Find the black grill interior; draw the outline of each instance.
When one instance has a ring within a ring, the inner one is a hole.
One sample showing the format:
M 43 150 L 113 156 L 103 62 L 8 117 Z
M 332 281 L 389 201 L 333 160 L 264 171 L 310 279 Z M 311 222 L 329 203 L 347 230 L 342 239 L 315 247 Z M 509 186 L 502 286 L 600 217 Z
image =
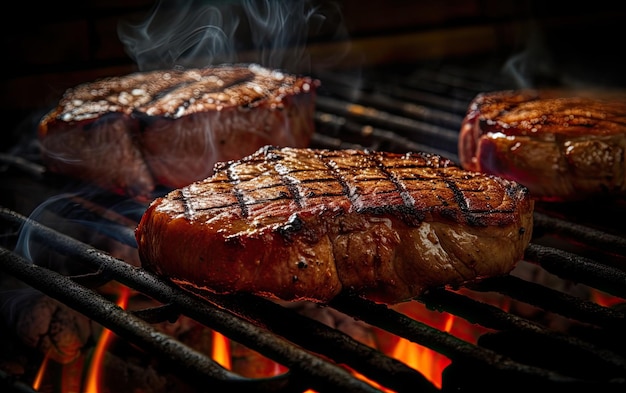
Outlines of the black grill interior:
M 293 308 L 258 297 L 246 295 L 219 296 L 176 287 L 111 254 L 106 245 L 117 244 L 134 249 L 133 229 L 145 206 L 47 172 L 39 161 L 35 143 L 28 143 L 1 157 L 2 194 L 0 216 L 2 285 L 18 280 L 11 288 L 31 287 L 61 302 L 108 329 L 137 350 L 157 360 L 163 372 L 179 376 L 191 391 L 221 391 L 238 388 L 261 392 L 340 391 L 380 391 L 380 385 L 398 392 L 473 391 L 520 391 L 536 387 L 594 388 L 598 391 L 623 391 L 626 381 L 626 346 L 622 336 L 626 326 L 626 235 L 621 218 L 626 217 L 626 200 L 578 204 L 537 204 L 533 241 L 520 264 L 533 273 L 526 277 L 515 271 L 509 276 L 490 279 L 463 290 L 438 288 L 413 301 L 438 312 L 445 312 L 486 329 L 475 345 L 388 307 L 345 294 L 324 306 L 445 355 L 452 362 L 443 372 L 441 389 L 435 386 L 418 371 L 328 325 L 297 312 Z M 331 149 L 351 147 L 398 152 L 423 151 L 440 154 L 457 161 L 457 139 L 460 123 L 469 103 L 478 92 L 517 87 L 513 78 L 503 73 L 501 61 L 487 61 L 483 58 L 393 66 L 387 65 L 359 71 L 358 75 L 343 70 L 315 75 L 322 81 L 316 115 L 317 131 L 312 146 Z M 268 378 L 244 378 L 213 361 L 210 355 L 191 348 L 180 340 L 155 328 L 155 324 L 175 320 L 185 316 L 288 368 L 288 372 Z M 113 282 L 129 287 L 138 294 L 159 304 L 131 311 L 122 310 L 101 288 Z M 19 376 L 2 369 L 2 386 L 17 391 L 30 391 L 35 365 Z M 4 338 L 13 337 L 4 296 Z M 613 301 L 611 305 L 602 305 L 588 294 L 600 292 Z M 515 311 L 511 304 L 525 305 L 535 310 L 531 316 Z M 498 298 L 500 306 L 481 301 L 486 293 Z M 374 385 L 355 377 L 345 366 L 374 381 Z M 567 324 L 565 330 L 553 327 L 554 320 Z

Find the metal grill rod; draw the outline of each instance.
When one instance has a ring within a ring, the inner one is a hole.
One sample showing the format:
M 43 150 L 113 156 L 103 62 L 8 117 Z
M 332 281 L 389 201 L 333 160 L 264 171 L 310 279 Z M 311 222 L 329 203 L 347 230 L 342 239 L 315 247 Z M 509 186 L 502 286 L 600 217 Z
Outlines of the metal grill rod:
M 527 281 L 512 275 L 490 278 L 471 287 L 471 289 L 483 292 L 494 291 L 518 300 L 561 315 L 566 317 L 593 324 L 602 328 L 616 332 L 626 332 L 626 314 L 618 310 L 601 306 L 597 304 L 544 286 L 539 284 Z
M 70 278 L 31 263 L 14 253 L 0 246 L 0 258 L 3 262 L 2 269 L 15 277 L 50 296 L 77 310 L 120 336 L 131 340 L 150 352 L 165 355 L 162 359 L 166 359 L 178 368 L 183 374 L 198 378 L 205 383 L 217 384 L 221 381 L 233 381 L 244 382 L 243 378 L 226 370 L 212 360 L 165 334 L 161 333 L 145 322 L 120 308 L 97 293 L 73 282 Z
M 502 331 L 522 331 L 526 334 L 564 348 L 568 348 L 570 352 L 585 359 L 588 364 L 602 365 L 607 373 L 621 374 L 626 375 L 626 360 L 621 356 L 609 350 L 594 345 L 579 339 L 572 335 L 567 335 L 546 329 L 538 324 L 504 311 L 491 305 L 479 302 L 466 296 L 461 295 L 448 290 L 434 290 L 424 295 L 421 299 L 431 307 L 447 310 L 466 319 L 480 324 L 485 327 Z
M 114 276 L 116 280 L 142 292 L 165 304 L 172 303 L 183 313 L 232 339 L 257 351 L 288 367 L 291 373 L 300 375 L 299 379 L 305 378 L 312 388 L 322 391 L 331 388 L 339 388 L 348 392 L 380 392 L 376 388 L 356 378 L 346 370 L 307 352 L 276 336 L 225 311 L 191 297 L 186 293 L 163 282 L 158 278 L 144 271 L 96 250 L 81 242 L 53 230 L 7 209 L 0 209 L 0 216 L 13 224 L 30 225 L 34 240 L 43 242 L 57 251 L 88 264 L 99 271 Z M 221 367 L 202 354 L 186 353 L 187 347 L 181 344 L 170 344 L 166 336 L 153 341 L 147 339 L 152 334 L 145 334 L 144 329 L 153 329 L 138 318 L 131 319 L 141 330 L 137 332 L 124 325 L 105 319 L 108 311 L 119 311 L 119 317 L 122 322 L 125 315 L 131 315 L 101 297 L 90 299 L 92 291 L 76 298 L 68 288 L 76 287 L 77 294 L 87 290 L 55 272 L 34 265 L 3 248 L 0 258 L 8 260 L 2 267 L 34 287 L 47 289 L 51 297 L 57 298 L 121 336 L 141 342 L 149 352 L 162 350 L 159 341 L 168 344 L 162 348 L 175 352 L 166 354 L 190 370 L 205 377 L 225 377 L 214 370 L 215 366 Z M 253 385 L 263 392 L 262 385 L 275 379 L 250 379 L 239 377 L 228 381 L 240 385 Z M 98 310 L 102 301 L 110 303 L 106 310 Z M 53 276 L 55 281 L 45 286 L 38 280 L 51 280 Z M 275 385 L 269 391 L 279 391 Z M 192 359 L 192 363 L 186 363 L 185 359 Z M 206 366 L 207 361 L 213 366 Z
M 515 361 L 494 351 L 473 345 L 444 332 L 420 324 L 406 316 L 382 305 L 376 305 L 356 297 L 349 297 L 340 295 L 330 302 L 331 306 L 343 312 L 348 313 L 369 323 L 374 324 L 394 334 L 421 344 L 426 345 L 450 358 L 453 364 L 457 362 L 479 365 L 492 373 L 498 371 L 511 376 L 512 380 L 528 378 L 537 381 L 558 383 L 564 385 L 574 385 L 585 381 L 577 378 L 567 376 L 545 369 L 524 364 Z M 464 304 L 474 300 L 467 298 Z M 623 385 L 623 380 L 616 383 Z M 487 378 L 487 376 L 481 376 L 478 378 Z M 489 384 L 488 379 L 484 384 Z
M 626 272 L 622 270 L 606 265 L 584 257 L 561 250 L 537 244 L 531 243 L 525 251 L 524 259 L 530 262 L 535 262 L 547 271 L 561 277 L 566 277 L 571 280 L 583 283 L 621 298 L 626 298 Z

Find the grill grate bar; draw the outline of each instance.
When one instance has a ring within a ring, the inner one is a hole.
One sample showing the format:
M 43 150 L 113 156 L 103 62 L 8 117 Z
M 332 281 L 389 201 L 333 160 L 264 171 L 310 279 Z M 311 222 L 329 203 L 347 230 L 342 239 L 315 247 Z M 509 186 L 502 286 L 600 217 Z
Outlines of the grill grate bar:
M 332 89 L 332 93 L 338 96 L 343 100 L 348 100 L 353 104 L 360 105 L 366 108 L 375 108 L 406 117 L 434 124 L 443 127 L 455 130 L 464 118 L 461 115 L 438 109 L 415 102 L 411 102 L 404 99 L 398 99 L 386 94 L 376 91 L 369 92 L 362 90 L 357 94 L 353 94 L 354 87 L 342 87 L 333 84 Z
M 174 364 L 182 365 L 180 371 L 189 376 L 201 378 L 207 382 L 213 382 L 230 379 L 234 380 L 240 377 L 224 369 L 212 360 L 153 328 L 152 326 L 124 311 L 97 293 L 75 283 L 71 279 L 56 272 L 36 265 L 2 247 L 0 251 L 0 258 L 3 262 L 2 269 L 31 286 L 36 287 L 44 293 L 72 307 L 111 330 L 120 336 L 141 344 L 143 348 L 157 354 L 161 353 L 162 359 L 170 359 Z
M 459 339 L 454 336 L 422 324 L 402 314 L 388 308 L 383 305 L 376 305 L 359 298 L 344 295 L 340 295 L 329 304 L 333 307 L 350 314 L 367 322 L 378 326 L 397 335 L 426 346 L 450 358 L 453 363 L 457 361 L 483 365 L 492 372 L 496 370 L 510 374 L 518 378 L 529 378 L 547 381 L 557 381 L 563 383 L 573 383 L 578 379 L 559 374 L 549 370 L 516 362 L 494 351 L 479 347 Z M 464 297 L 463 304 L 469 304 L 474 301 Z
M 388 127 L 394 129 L 400 136 L 404 136 L 412 140 L 451 152 L 455 152 L 457 148 L 458 138 L 458 131 L 428 123 L 420 120 L 416 120 L 386 112 L 372 107 L 367 107 L 340 100 L 335 98 L 321 96 L 316 99 L 316 107 L 321 111 L 333 113 L 348 118 L 355 118 L 372 126 Z
M 561 277 L 566 277 L 571 280 L 585 284 L 621 298 L 626 298 L 626 272 L 620 269 L 600 263 L 578 255 L 550 247 L 531 243 L 525 251 L 525 260 L 539 264 L 547 271 Z
M 562 236 L 569 236 L 588 246 L 593 246 L 605 252 L 610 252 L 622 255 L 626 255 L 626 238 L 608 233 L 585 225 L 576 224 L 576 223 L 549 216 L 535 211 L 534 216 L 534 229 L 538 232 L 557 233 Z
M 577 354 L 583 363 L 591 365 L 603 365 L 606 371 L 611 371 L 618 375 L 626 375 L 626 360 L 621 356 L 613 352 L 581 340 L 571 335 L 566 335 L 546 329 L 538 324 L 504 311 L 491 305 L 479 302 L 468 297 L 446 290 L 433 290 L 420 298 L 431 307 L 445 310 L 486 327 L 503 331 L 520 331 L 527 335 L 531 335 L 542 341 L 567 349 L 570 354 Z
M 253 295 L 243 294 L 220 296 L 190 287 L 186 289 L 208 299 L 213 303 L 218 304 L 248 320 L 253 320 L 256 324 L 266 327 L 270 330 L 311 351 L 331 357 L 336 362 L 346 364 L 367 377 L 398 392 L 405 391 L 409 386 L 411 391 L 435 392 L 434 386 L 418 372 L 401 362 L 389 357 L 354 339 L 340 331 L 329 327 L 320 322 L 301 315 L 291 310 L 273 302 Z
M 183 313 L 230 338 L 259 352 L 288 367 L 291 375 L 299 375 L 289 380 L 306 382 L 313 388 L 322 391 L 331 388 L 339 388 L 356 392 L 380 392 L 369 384 L 356 378 L 346 370 L 296 347 L 284 340 L 219 308 L 190 296 L 181 290 L 167 284 L 149 273 L 93 249 L 87 245 L 9 210 L 0 208 L 0 216 L 14 224 L 22 224 L 31 226 L 33 240 L 43 242 L 57 251 L 79 260 L 106 274 L 110 273 L 116 280 L 164 303 L 173 303 Z M 0 259 L 8 262 L 1 267 L 35 287 L 43 287 L 37 283 L 41 276 L 54 276 L 58 285 L 44 288 L 52 292 L 46 294 L 59 299 L 118 334 L 133 341 L 138 340 L 144 344 L 150 352 L 161 351 L 161 345 L 175 353 L 167 353 L 165 359 L 192 359 L 192 364 L 183 363 L 185 368 L 191 367 L 191 371 L 215 378 L 215 369 L 202 363 L 208 362 L 217 365 L 203 355 L 194 356 L 194 351 L 181 344 L 173 345 L 167 344 L 168 340 L 153 339 L 148 342 L 143 342 L 146 335 L 106 319 L 106 313 L 93 313 L 91 309 L 102 302 L 113 305 L 105 299 L 85 300 L 91 296 L 86 294 L 75 300 L 75 294 L 87 290 L 58 273 L 33 265 L 22 259 L 16 262 L 17 255 L 3 249 Z M 266 385 L 271 384 L 267 391 L 280 391 L 276 385 L 275 378 L 249 379 L 234 375 L 238 378 L 215 380 L 216 383 L 230 382 L 239 385 L 250 385 L 261 391 L 266 391 Z M 143 321 L 133 316 L 139 329 L 153 329 Z M 119 315 L 113 315 L 123 320 L 123 316 L 133 314 L 119 310 Z M 66 289 L 76 286 L 78 292 Z M 308 386 L 299 386 L 298 391 Z
M 470 287 L 474 290 L 484 292 L 495 291 L 510 297 L 559 314 L 571 318 L 590 323 L 615 332 L 622 332 L 626 330 L 626 314 L 618 310 L 601 306 L 595 303 L 531 282 L 521 279 L 512 275 L 491 278 Z
M 61 233 L 30 220 L 13 211 L 0 208 L 0 217 L 22 234 L 30 230 L 32 239 L 69 258 L 90 266 L 95 273 L 70 278 L 31 264 L 7 249 L 0 249 L 1 270 L 13 271 L 38 290 L 41 278 L 51 293 L 64 289 L 61 297 L 81 312 L 135 342 L 145 340 L 151 323 L 175 319 L 183 314 L 289 368 L 290 372 L 273 378 L 249 379 L 234 375 L 206 357 L 179 343 L 162 347 L 154 343 L 144 343 L 162 359 L 185 359 L 192 364 L 179 362 L 184 371 L 227 389 L 237 386 L 257 391 L 298 392 L 312 387 L 318 390 L 379 391 L 336 364 L 343 364 L 376 382 L 400 392 L 437 390 L 418 372 L 347 335 L 274 302 L 251 295 L 216 295 L 171 285 L 157 277 Z M 626 346 L 620 336 L 626 326 L 624 310 L 607 307 L 513 276 L 490 278 L 460 291 L 433 289 L 414 301 L 494 330 L 481 336 L 475 345 L 388 308 L 345 293 L 327 305 L 352 317 L 432 349 L 453 360 L 443 373 L 444 391 L 495 388 L 504 391 L 520 386 L 582 386 L 620 392 L 626 384 Z M 479 92 L 493 90 L 504 83 L 485 67 L 433 67 L 368 70 L 354 79 L 340 73 L 323 74 L 316 116 L 317 131 L 313 136 L 312 147 L 357 148 L 397 151 L 426 151 L 458 161 L 456 153 L 459 124 L 470 100 Z M 626 257 L 626 239 L 608 214 L 599 214 L 595 211 L 614 212 L 614 205 L 578 210 L 575 205 L 537 203 L 532 243 L 525 252 L 523 264 L 552 273 L 565 282 L 581 283 L 621 298 L 626 298 L 626 274 L 621 263 Z M 70 198 L 58 203 L 76 203 L 83 211 L 77 212 L 89 231 L 95 230 L 127 246 L 136 247 L 133 232 L 127 224 L 138 216 L 116 217 L 88 199 Z M 539 308 L 543 312 L 582 322 L 564 334 L 522 317 L 476 300 L 487 292 Z M 121 311 L 105 299 L 95 298 L 89 288 L 114 279 L 163 303 L 157 307 L 129 312 Z M 0 155 L 0 170 L 14 168 L 56 191 L 67 188 L 69 179 L 46 172 L 44 167 L 13 156 Z M 568 241 L 566 249 L 542 245 L 554 237 Z M 87 300 L 66 298 L 67 287 L 76 288 Z M 117 327 L 121 317 L 133 317 L 131 326 Z M 109 310 L 114 310 L 112 320 L 99 320 Z M 583 247 L 584 253 L 567 252 L 571 247 Z M 553 216 L 575 217 L 568 222 Z M 53 211 L 66 220 L 65 211 Z M 575 224 L 582 215 L 585 225 Z
M 459 160 L 456 155 L 447 151 L 435 148 L 430 145 L 418 143 L 410 138 L 400 136 L 394 132 L 389 130 L 376 127 L 364 126 L 360 123 L 331 114 L 318 111 L 316 115 L 316 120 L 319 130 L 323 130 L 332 135 L 340 131 L 342 139 L 338 138 L 336 143 L 331 143 L 331 147 L 353 147 L 368 148 L 372 150 L 381 150 L 400 151 L 409 150 L 426 152 L 443 156 L 453 161 Z M 351 146 L 346 146 L 344 142 L 352 139 L 361 143 Z M 361 144 L 365 141 L 372 141 L 366 147 Z M 324 145 L 322 141 L 316 140 L 318 144 Z

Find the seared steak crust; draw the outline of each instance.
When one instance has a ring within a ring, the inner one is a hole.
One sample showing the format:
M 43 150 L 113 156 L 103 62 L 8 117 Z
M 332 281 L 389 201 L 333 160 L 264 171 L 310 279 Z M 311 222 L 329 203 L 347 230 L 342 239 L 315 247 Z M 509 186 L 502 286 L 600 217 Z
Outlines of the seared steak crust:
M 352 291 L 378 302 L 396 303 L 418 295 L 428 288 L 447 285 L 456 286 L 486 277 L 508 273 L 522 256 L 531 236 L 533 203 L 523 186 L 496 177 L 465 171 L 445 158 L 423 153 L 398 154 L 374 151 L 279 148 L 266 146 L 244 159 L 216 164 L 213 177 L 173 191 L 151 203 L 136 229 L 139 254 L 144 268 L 182 284 L 188 284 L 220 293 L 243 291 L 289 300 L 307 300 L 327 302 L 343 290 Z
M 271 70 L 255 65 L 224 65 L 197 69 L 142 72 L 90 82 L 68 89 L 56 107 L 40 121 L 39 133 L 44 161 L 50 170 L 95 183 L 106 189 L 147 199 L 157 184 L 176 189 L 209 176 L 215 162 L 238 159 L 267 144 L 300 147 L 307 146 L 314 130 L 313 120 L 316 89 L 320 81 Z
M 535 90 L 500 91 L 480 94 L 471 103 L 461 128 L 458 151 L 461 164 L 465 169 L 484 172 L 517 181 L 528 187 L 533 197 L 544 200 L 578 200 L 595 196 L 626 196 L 626 93 L 618 91 L 547 89 Z

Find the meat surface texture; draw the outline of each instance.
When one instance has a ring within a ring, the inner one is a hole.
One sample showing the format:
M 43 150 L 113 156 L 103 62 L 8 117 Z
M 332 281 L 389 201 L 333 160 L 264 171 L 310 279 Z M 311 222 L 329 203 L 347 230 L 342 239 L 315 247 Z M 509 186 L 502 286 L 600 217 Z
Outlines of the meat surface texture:
M 626 197 L 626 92 L 602 90 L 545 89 L 541 90 L 518 90 L 492 92 L 479 94 L 471 103 L 461 128 L 458 148 L 461 165 L 466 169 L 495 175 L 519 182 L 529 188 L 531 196 L 539 200 L 554 201 L 577 201 L 592 197 Z
M 67 90 L 56 107 L 43 117 L 39 126 L 39 138 L 44 162 L 49 170 L 96 184 L 105 189 L 149 201 L 156 186 L 178 188 L 210 176 L 215 162 L 239 159 L 268 144 L 297 147 L 307 147 L 314 130 L 315 96 L 319 81 L 307 77 L 293 75 L 255 65 L 236 64 L 193 69 L 141 72 L 89 82 Z
M 526 188 L 514 182 L 479 173 L 466 171 L 444 157 L 423 153 L 401 154 L 363 150 L 332 150 L 267 146 L 240 160 L 217 163 L 214 176 L 173 191 L 150 204 L 136 229 L 139 255 L 144 268 L 181 285 L 190 285 L 217 293 L 247 292 L 284 300 L 308 300 L 325 303 L 341 292 L 348 291 L 378 302 L 391 304 L 410 299 L 433 287 L 459 286 L 488 277 L 507 274 L 522 256 L 531 238 L 534 203 Z

